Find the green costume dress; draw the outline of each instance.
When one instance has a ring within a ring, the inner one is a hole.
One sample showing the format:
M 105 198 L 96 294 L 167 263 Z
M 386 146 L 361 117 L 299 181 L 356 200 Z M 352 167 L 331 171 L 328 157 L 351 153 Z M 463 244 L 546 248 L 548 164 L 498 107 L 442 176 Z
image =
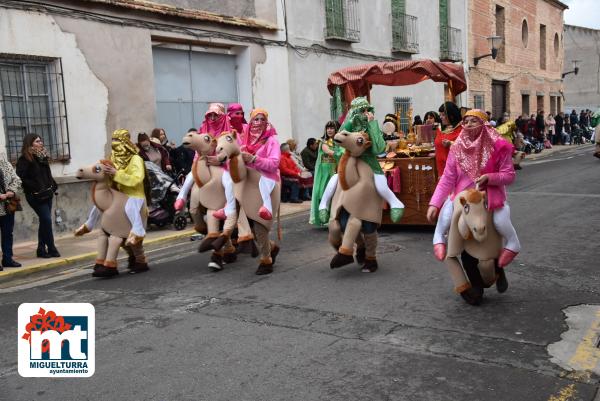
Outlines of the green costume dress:
M 329 221 L 321 221 L 318 209 L 325 189 L 330 179 L 337 171 L 337 162 L 341 156 L 340 147 L 336 145 L 331 137 L 324 142 L 328 147 L 334 151 L 335 155 L 333 156 L 326 154 L 322 149 L 323 143 L 319 143 L 317 160 L 315 166 L 315 172 L 313 181 L 313 185 L 310 216 L 309 221 L 310 224 L 318 226 L 326 226 Z

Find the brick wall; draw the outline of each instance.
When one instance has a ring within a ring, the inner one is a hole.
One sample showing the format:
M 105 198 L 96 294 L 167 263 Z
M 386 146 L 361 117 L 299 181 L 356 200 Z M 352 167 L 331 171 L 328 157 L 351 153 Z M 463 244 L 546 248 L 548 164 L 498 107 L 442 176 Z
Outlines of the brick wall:
M 474 95 L 484 94 L 486 110 L 492 111 L 492 81 L 507 82 L 506 107 L 513 119 L 522 113 L 521 95 L 524 91 L 530 95 L 530 112 L 537 110 L 536 96 L 543 93 L 545 110 L 550 110 L 550 96 L 557 96 L 562 90 L 561 74 L 563 70 L 564 50 L 562 41 L 563 23 L 563 9 L 554 2 L 543 0 L 470 0 L 469 9 L 469 25 L 470 31 L 468 55 L 469 70 L 468 74 L 469 102 L 468 106 L 472 108 Z M 497 5 L 504 8 L 504 27 L 498 28 L 506 34 L 503 41 L 504 63 L 490 57 L 480 60 L 476 67 L 473 63 L 474 57 L 490 53 L 487 37 L 495 35 L 497 30 L 495 18 Z M 546 25 L 546 69 L 540 69 L 540 24 Z M 528 31 L 525 45 L 522 32 L 523 21 L 527 21 Z

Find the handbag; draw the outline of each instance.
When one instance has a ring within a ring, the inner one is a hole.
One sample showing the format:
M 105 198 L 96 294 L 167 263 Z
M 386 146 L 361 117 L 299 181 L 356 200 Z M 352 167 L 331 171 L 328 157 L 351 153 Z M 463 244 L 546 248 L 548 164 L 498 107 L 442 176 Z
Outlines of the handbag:
M 56 190 L 54 186 L 45 189 L 37 192 L 34 192 L 31 194 L 35 200 L 42 201 L 44 201 L 50 199 L 53 195 L 55 191 Z
M 7 212 L 11 213 L 15 213 L 17 211 L 21 211 L 23 210 L 21 202 L 21 199 L 17 196 L 15 194 L 15 196 L 6 200 L 6 208 Z

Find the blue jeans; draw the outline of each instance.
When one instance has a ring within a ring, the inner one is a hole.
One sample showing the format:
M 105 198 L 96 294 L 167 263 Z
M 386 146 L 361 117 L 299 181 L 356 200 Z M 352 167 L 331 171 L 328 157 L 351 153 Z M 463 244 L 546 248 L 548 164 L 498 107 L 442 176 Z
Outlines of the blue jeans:
M 8 262 L 12 261 L 13 253 L 13 231 L 15 219 L 14 213 L 8 213 L 5 215 L 0 217 L 0 231 L 1 239 L 2 259 L 2 263 Z
M 282 202 L 295 201 L 299 199 L 299 185 L 297 181 L 289 180 L 282 178 L 282 187 L 281 200 Z
M 41 201 L 34 198 L 30 195 L 26 194 L 26 199 L 28 203 L 35 212 L 39 218 L 38 239 L 38 246 L 37 250 L 43 252 L 55 250 L 54 238 L 52 228 L 52 197 L 46 200 Z

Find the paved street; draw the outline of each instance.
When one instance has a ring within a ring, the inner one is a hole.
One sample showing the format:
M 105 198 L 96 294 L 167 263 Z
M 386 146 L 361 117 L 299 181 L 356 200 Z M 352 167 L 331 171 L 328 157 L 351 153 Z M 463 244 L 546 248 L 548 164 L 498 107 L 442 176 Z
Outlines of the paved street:
M 0 289 L 0 400 L 453 400 L 598 400 L 599 377 L 589 371 L 570 372 L 553 362 L 546 347 L 561 340 L 561 334 L 568 330 L 563 309 L 580 304 L 600 305 L 600 276 L 598 272 L 598 238 L 600 223 L 600 161 L 591 156 L 592 147 L 584 146 L 525 163 L 508 195 L 514 221 L 524 250 L 507 270 L 509 289 L 504 295 L 489 288 L 483 306 L 471 307 L 455 294 L 444 266 L 431 255 L 431 229 L 384 228 L 380 234 L 379 271 L 366 275 L 355 265 L 332 271 L 328 266 L 333 253 L 326 241 L 326 231 L 309 227 L 306 213 L 284 219 L 282 249 L 272 276 L 254 276 L 256 262 L 246 255 L 220 273 L 212 273 L 207 269 L 208 254 L 195 254 L 197 243 L 182 240 L 152 254 L 152 270 L 146 274 L 121 276 L 108 280 L 91 279 L 89 270 L 45 271 L 46 282 L 13 281 L 13 288 Z M 17 372 L 17 307 L 22 302 L 91 302 L 96 308 L 96 372 L 90 379 L 45 379 L 21 378 Z

